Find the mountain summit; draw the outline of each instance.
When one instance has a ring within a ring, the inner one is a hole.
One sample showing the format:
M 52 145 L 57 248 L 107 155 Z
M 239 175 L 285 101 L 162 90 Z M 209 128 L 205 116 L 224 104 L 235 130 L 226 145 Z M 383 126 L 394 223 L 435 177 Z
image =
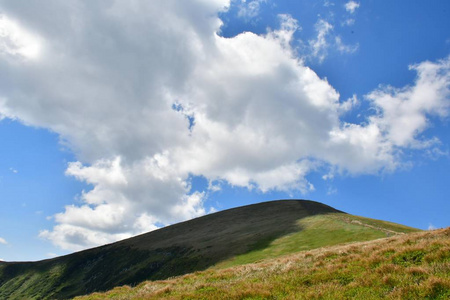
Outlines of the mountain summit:
M 49 298 L 54 299 L 66 298 L 98 291 L 104 291 L 120 285 L 135 285 L 145 280 L 163 279 L 209 268 L 218 268 L 245 263 L 305 250 L 348 242 L 369 240 L 412 231 L 416 229 L 392 223 L 353 216 L 317 202 L 305 200 L 279 200 L 245 206 L 222 211 L 170 226 L 111 244 L 52 259 L 35 262 L 0 262 L 0 298 L 17 299 L 28 298 L 45 299 Z

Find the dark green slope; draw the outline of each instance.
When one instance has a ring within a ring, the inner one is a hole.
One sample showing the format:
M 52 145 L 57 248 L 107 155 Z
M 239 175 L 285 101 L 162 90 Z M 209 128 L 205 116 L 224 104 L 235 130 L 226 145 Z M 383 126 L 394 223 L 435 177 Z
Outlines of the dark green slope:
M 20 262 L 0 263 L 0 299 L 55 299 L 68 298 L 97 291 L 104 291 L 120 285 L 133 285 L 146 280 L 162 279 L 209 268 L 239 264 L 298 251 L 346 242 L 368 240 L 403 232 L 414 231 L 414 229 L 391 223 L 352 216 L 317 202 L 302 200 L 279 200 L 231 209 L 170 226 L 142 235 L 108 245 L 75 253 L 70 255 L 37 262 Z

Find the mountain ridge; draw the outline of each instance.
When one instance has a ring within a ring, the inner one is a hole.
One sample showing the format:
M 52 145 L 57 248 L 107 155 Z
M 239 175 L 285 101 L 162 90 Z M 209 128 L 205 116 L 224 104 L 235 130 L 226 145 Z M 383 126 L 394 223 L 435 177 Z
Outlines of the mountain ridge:
M 276 200 L 225 210 L 176 224 L 114 243 L 51 259 L 35 262 L 7 262 L 0 264 L 0 297 L 15 298 L 53 299 L 66 298 L 98 291 L 104 291 L 120 285 L 135 285 L 145 280 L 158 280 L 203 270 L 210 268 L 250 262 L 266 257 L 274 257 L 287 253 L 329 244 L 372 239 L 389 235 L 384 231 L 367 227 L 371 222 L 378 227 L 397 232 L 416 230 L 392 223 L 353 216 L 318 202 L 307 200 Z

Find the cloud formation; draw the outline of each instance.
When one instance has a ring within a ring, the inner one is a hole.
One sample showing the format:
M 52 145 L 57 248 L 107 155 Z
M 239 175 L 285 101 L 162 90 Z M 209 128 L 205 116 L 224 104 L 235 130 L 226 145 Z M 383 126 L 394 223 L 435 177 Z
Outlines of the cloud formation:
M 419 64 L 412 65 L 408 68 L 418 73 L 414 85 L 397 88 L 390 86 L 382 86 L 365 96 L 375 110 L 375 114 L 369 116 L 365 124 L 353 124 L 343 123 L 340 128 L 330 132 L 332 139 L 336 146 L 342 143 L 346 145 L 349 156 L 345 164 L 347 169 L 354 173 L 366 172 L 370 173 L 381 169 L 392 170 L 396 169 L 400 162 L 401 149 L 423 149 L 430 148 L 439 141 L 436 137 L 425 139 L 420 135 L 429 125 L 429 116 L 435 116 L 443 118 L 448 117 L 450 101 L 450 57 L 436 62 L 425 61 Z M 341 155 L 335 163 L 333 158 L 329 160 L 337 165 L 341 165 L 343 157 Z
M 349 53 L 349 54 L 353 53 L 357 51 L 359 47 L 359 44 L 351 45 L 347 45 L 343 43 L 341 38 L 340 36 L 336 36 L 335 38 L 335 42 L 336 48 L 340 53 Z
M 35 58 L 39 55 L 41 48 L 40 42 L 38 38 L 32 34 L 28 32 L 19 26 L 18 23 L 12 20 L 6 16 L 0 13 L 0 53 L 3 55 L 9 56 L 14 58 L 19 57 L 23 59 L 31 59 Z
M 327 35 L 332 31 L 333 27 L 330 23 L 320 18 L 315 25 L 315 27 L 317 34 L 317 38 L 309 41 L 309 44 L 311 48 L 311 55 L 316 58 L 321 62 L 324 60 L 327 54 L 327 50 L 329 46 L 329 42 L 327 40 Z
M 8 244 L 6 240 L 5 239 L 0 237 L 0 244 L 7 245 Z
M 358 2 L 352 1 L 350 1 L 346 3 L 345 6 L 346 11 L 347 11 L 352 14 L 356 11 L 357 7 L 358 9 L 360 5 Z
M 254 18 L 259 15 L 261 6 L 262 3 L 266 3 L 268 1 L 266 0 L 252 0 L 248 1 L 244 0 L 240 0 L 240 2 L 238 12 L 238 16 L 243 18 L 248 19 Z
M 319 18 L 315 25 L 315 29 L 317 33 L 316 38 L 309 40 L 308 43 L 309 48 L 306 49 L 307 57 L 311 59 L 316 59 L 320 64 L 324 61 L 328 55 L 328 51 L 330 48 L 337 50 L 341 54 L 351 54 L 356 52 L 359 48 L 359 44 L 349 45 L 345 44 L 342 40 L 341 36 L 337 35 L 333 33 L 334 26 L 326 20 Z
M 66 174 L 92 185 L 92 189 L 81 193 L 81 204 L 68 206 L 53 217 L 57 225 L 52 230 L 42 231 L 39 235 L 66 249 L 76 250 L 110 242 L 154 229 L 160 226 L 205 214 L 211 209 L 203 204 L 210 190 L 193 191 L 190 181 L 193 176 L 204 176 L 210 183 L 211 190 L 216 190 L 218 182 L 263 191 L 306 192 L 315 188 L 305 176 L 321 168 L 357 174 L 394 170 L 401 162 L 401 150 L 405 148 L 428 148 L 431 142 L 418 136 L 428 125 L 429 116 L 446 116 L 449 108 L 449 59 L 436 62 L 424 62 L 410 67 L 418 74 L 415 84 L 403 88 L 381 87 L 366 96 L 375 112 L 359 125 L 341 122 L 341 115 L 357 102 L 357 97 L 340 102 L 339 93 L 305 64 L 290 45 L 299 23 L 288 15 L 280 15 L 280 27 L 260 36 L 247 31 L 229 39 L 218 35 L 222 23 L 216 14 L 227 9 L 230 3 L 224 0 L 203 0 L 189 1 L 162 0 L 158 1 L 47 1 L 32 1 L 25 7 L 14 1 L 2 3 L 1 10 L 25 32 L 43 45 L 34 60 L 17 59 L 9 53 L 0 52 L 0 115 L 57 132 L 64 143 L 73 149 L 79 160 L 68 165 Z M 323 37 L 333 28 L 325 22 L 318 25 L 318 40 L 312 44 L 320 54 L 326 42 Z M 12 34 L 8 31 L 0 37 L 4 41 Z

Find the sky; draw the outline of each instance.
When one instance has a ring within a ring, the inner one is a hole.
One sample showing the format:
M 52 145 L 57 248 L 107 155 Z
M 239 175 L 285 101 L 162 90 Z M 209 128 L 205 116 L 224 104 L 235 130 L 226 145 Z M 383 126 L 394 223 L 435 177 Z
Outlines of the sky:
M 379 1 L 217 0 L 43 1 L 0 0 L 0 259 L 8 261 L 41 260 L 112 242 L 220 210 L 274 199 L 312 199 L 352 214 L 395 222 L 422 229 L 430 229 L 450 226 L 450 130 L 450 1 Z

